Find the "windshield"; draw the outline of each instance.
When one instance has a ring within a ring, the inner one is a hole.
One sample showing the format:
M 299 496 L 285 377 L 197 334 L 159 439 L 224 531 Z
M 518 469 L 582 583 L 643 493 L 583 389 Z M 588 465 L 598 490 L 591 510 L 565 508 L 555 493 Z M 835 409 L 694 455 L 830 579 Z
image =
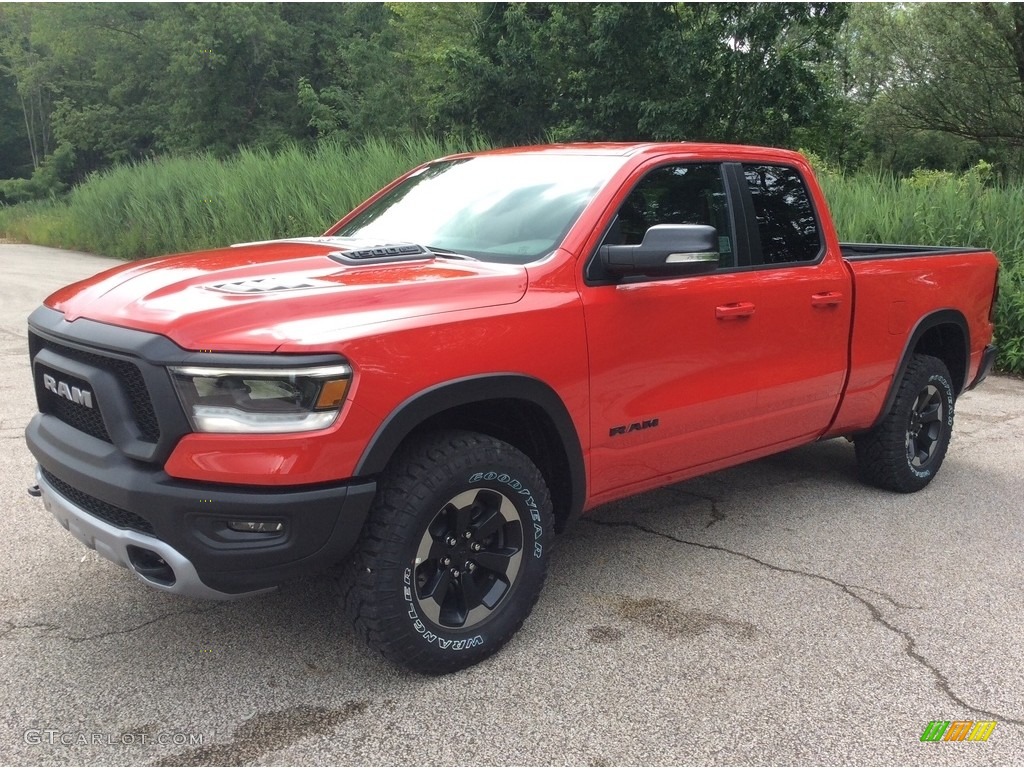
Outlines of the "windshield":
M 486 261 L 525 264 L 554 251 L 588 203 L 624 162 L 623 157 L 595 155 L 519 155 L 484 156 L 435 163 L 409 178 L 333 234 L 390 243 L 403 241 L 470 256 Z

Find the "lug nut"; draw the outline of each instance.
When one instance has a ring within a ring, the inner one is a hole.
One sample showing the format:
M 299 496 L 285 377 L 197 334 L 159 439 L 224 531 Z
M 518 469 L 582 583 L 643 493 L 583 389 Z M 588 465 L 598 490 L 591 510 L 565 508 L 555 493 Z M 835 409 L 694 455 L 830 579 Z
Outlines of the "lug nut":
M 476 564 L 470 561 L 466 563 L 464 567 L 467 572 L 472 573 L 476 570 Z
M 471 544 L 471 548 L 473 551 L 478 552 L 482 550 L 482 546 L 479 542 L 475 542 Z
M 447 566 L 450 565 L 451 561 L 450 557 L 446 557 L 441 560 L 443 566 Z
M 449 546 L 455 546 L 458 542 L 458 540 L 453 536 L 449 536 L 446 540 L 446 544 Z
M 463 537 L 468 540 L 472 538 L 472 534 L 473 535 L 471 531 L 468 530 L 464 532 Z
M 457 569 L 451 569 L 451 574 L 453 578 L 458 578 L 461 574 L 459 570 Z

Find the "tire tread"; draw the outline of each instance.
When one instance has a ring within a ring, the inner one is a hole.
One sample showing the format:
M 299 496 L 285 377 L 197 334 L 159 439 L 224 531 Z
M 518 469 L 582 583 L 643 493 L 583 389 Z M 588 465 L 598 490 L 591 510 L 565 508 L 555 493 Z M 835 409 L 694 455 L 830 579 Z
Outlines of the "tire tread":
M 949 427 L 933 461 L 933 470 L 927 478 L 918 477 L 910 471 L 906 456 L 906 422 L 909 411 L 921 390 L 935 374 L 943 375 L 947 382 L 951 381 L 947 366 L 939 359 L 929 355 L 914 354 L 905 371 L 893 404 L 885 418 L 872 430 L 855 438 L 855 451 L 860 477 L 866 483 L 883 489 L 904 493 L 914 492 L 926 486 L 938 472 L 948 447 L 951 427 Z M 951 398 L 948 404 L 951 415 L 954 403 Z
M 429 434 L 401 449 L 381 478 L 376 499 L 353 553 L 336 579 L 340 603 L 357 634 L 365 643 L 400 665 L 425 674 L 443 674 L 469 666 L 496 651 L 520 628 L 539 597 L 539 587 L 528 598 L 528 603 L 514 624 L 479 653 L 475 649 L 441 657 L 419 638 L 393 630 L 410 622 L 404 611 L 385 608 L 401 604 L 399 589 L 384 586 L 407 566 L 398 556 L 411 536 L 418 536 L 418 513 L 429 501 L 431 490 L 445 483 L 452 474 L 482 460 L 513 462 L 527 475 L 535 490 L 534 494 L 545 518 L 545 532 L 553 531 L 553 521 L 548 491 L 539 470 L 517 449 L 492 437 L 471 432 L 446 431 Z M 541 585 L 546 575 L 547 562 L 545 557 L 541 563 Z

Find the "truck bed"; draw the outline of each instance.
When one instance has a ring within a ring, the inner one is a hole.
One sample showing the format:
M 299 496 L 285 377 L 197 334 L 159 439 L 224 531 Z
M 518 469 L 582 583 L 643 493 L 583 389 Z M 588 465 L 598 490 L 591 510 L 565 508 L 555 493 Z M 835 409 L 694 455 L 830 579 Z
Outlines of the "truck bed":
M 989 315 L 998 263 L 994 254 L 984 249 L 906 245 L 840 244 L 841 253 L 852 275 L 856 299 L 851 331 L 849 377 L 840 409 L 834 421 L 832 434 L 853 433 L 872 427 L 889 406 L 887 398 L 906 363 L 908 350 L 926 351 L 949 343 L 961 351 L 948 363 L 955 393 L 961 392 L 971 384 L 980 369 L 989 338 Z M 932 323 L 946 324 L 946 329 L 930 342 L 921 341 Z
M 985 251 L 985 249 L 968 247 L 927 246 L 917 245 L 873 244 L 859 243 L 840 243 L 841 252 L 844 259 L 848 261 L 857 261 L 877 259 L 904 258 L 939 255 L 972 253 Z

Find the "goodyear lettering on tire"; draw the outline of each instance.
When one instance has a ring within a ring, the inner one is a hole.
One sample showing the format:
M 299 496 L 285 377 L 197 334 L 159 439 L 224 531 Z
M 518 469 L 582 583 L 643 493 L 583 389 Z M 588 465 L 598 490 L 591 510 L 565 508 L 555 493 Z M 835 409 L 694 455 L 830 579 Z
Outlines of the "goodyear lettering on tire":
M 543 536 L 543 527 L 541 523 L 541 514 L 532 492 L 519 481 L 506 474 L 498 474 L 494 472 L 477 472 L 469 477 L 468 482 L 474 484 L 483 481 L 491 481 L 496 480 L 509 487 L 519 496 L 523 498 L 524 502 L 529 509 L 534 531 L 534 557 L 538 559 L 542 557 L 543 547 L 541 540 Z

